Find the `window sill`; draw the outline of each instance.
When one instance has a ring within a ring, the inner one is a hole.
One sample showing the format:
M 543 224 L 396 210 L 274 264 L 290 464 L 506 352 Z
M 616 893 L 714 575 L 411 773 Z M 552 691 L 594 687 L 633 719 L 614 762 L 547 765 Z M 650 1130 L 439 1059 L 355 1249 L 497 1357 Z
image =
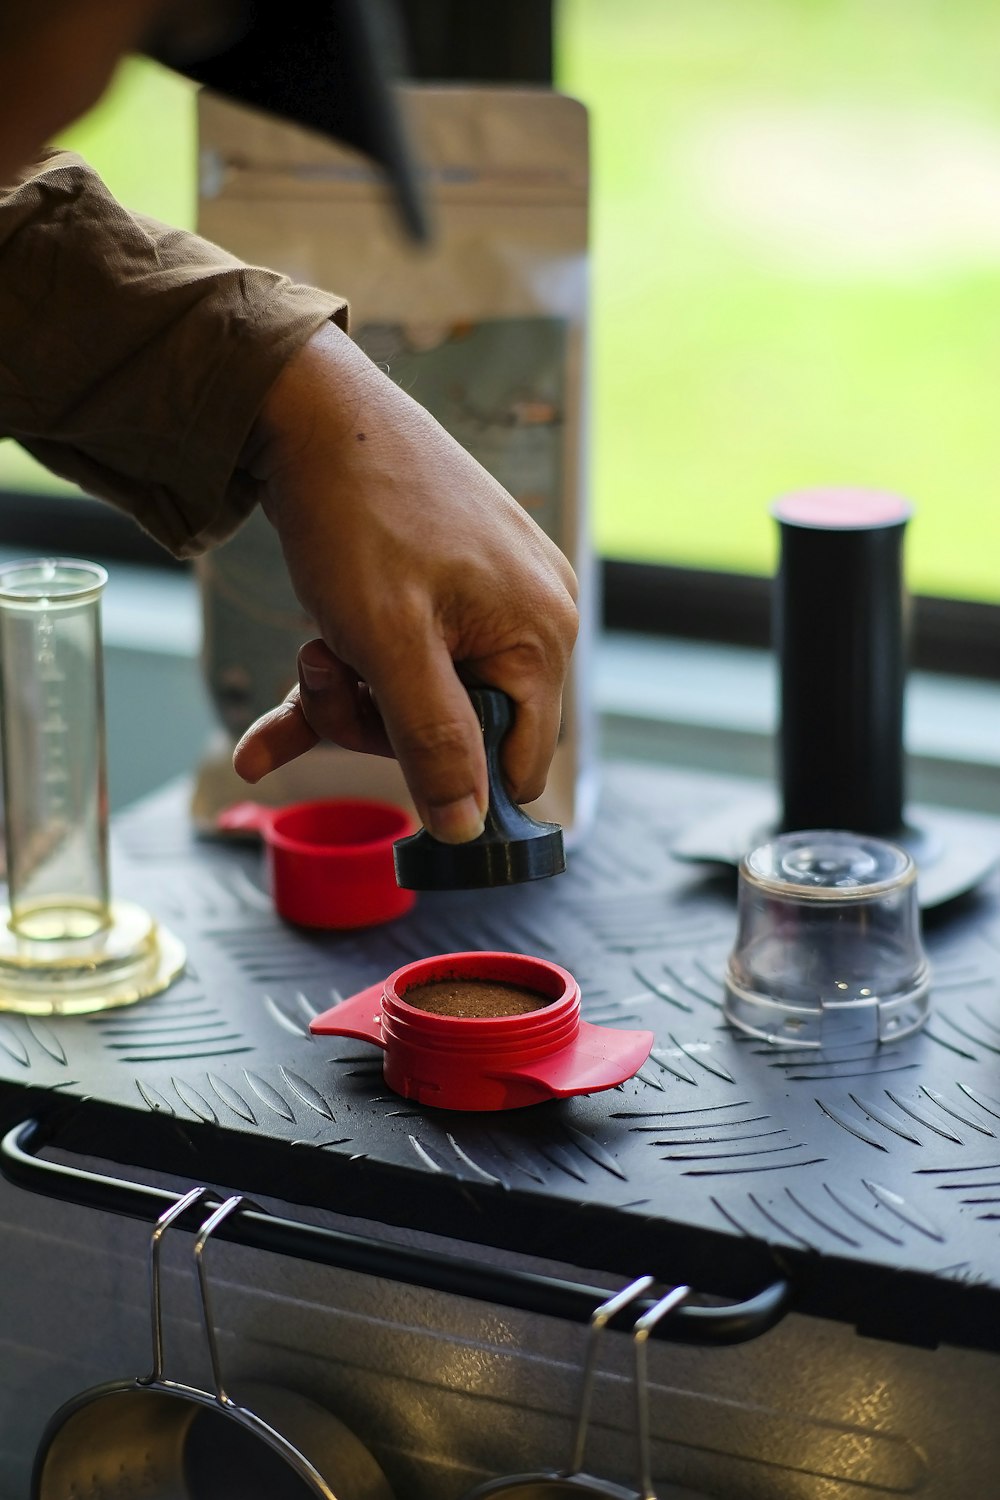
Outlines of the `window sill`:
M 609 631 L 600 638 L 596 650 L 594 695 L 602 732 L 602 752 L 609 756 L 627 756 L 774 779 L 774 735 L 777 718 L 777 682 L 773 658 L 768 651 Z M 993 812 L 1000 806 L 1000 683 L 912 671 L 907 682 L 906 729 L 911 795 L 918 800 Z
M 594 653 L 594 703 L 599 718 L 601 753 L 610 758 L 628 758 L 773 779 L 776 684 L 773 660 L 767 651 L 620 632 L 607 632 L 597 637 Z M 1000 684 L 913 671 L 907 685 L 907 737 L 911 794 L 914 799 L 991 812 L 1000 807 Z M 103 613 L 104 639 L 110 654 L 175 660 L 199 705 L 205 700 L 200 671 L 201 615 L 197 583 L 190 573 L 112 562 Z M 163 723 L 162 704 L 149 706 Z

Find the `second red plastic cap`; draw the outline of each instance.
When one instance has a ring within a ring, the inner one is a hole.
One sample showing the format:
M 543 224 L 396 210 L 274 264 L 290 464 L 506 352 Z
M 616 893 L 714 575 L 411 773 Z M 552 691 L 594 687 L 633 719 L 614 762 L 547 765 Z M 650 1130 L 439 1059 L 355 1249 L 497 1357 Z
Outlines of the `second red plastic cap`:
M 377 925 L 403 915 L 414 906 L 415 894 L 396 885 L 392 853 L 393 841 L 413 830 L 413 821 L 406 811 L 392 804 L 364 799 L 332 799 L 295 804 L 275 810 L 250 802 L 228 809 L 216 820 L 223 831 L 257 831 L 266 844 L 271 890 L 278 913 L 290 922 L 314 928 L 351 929 Z

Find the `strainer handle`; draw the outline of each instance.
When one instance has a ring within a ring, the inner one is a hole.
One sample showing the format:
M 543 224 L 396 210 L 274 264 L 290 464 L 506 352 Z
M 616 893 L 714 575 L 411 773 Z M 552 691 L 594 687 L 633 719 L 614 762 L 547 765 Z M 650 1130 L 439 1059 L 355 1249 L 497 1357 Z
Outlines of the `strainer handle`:
M 225 1391 L 222 1380 L 221 1363 L 211 1306 L 210 1290 L 205 1263 L 205 1251 L 208 1241 L 220 1225 L 235 1212 L 250 1204 L 243 1195 L 233 1195 L 218 1206 L 201 1227 L 194 1244 L 194 1255 L 197 1272 L 204 1332 L 210 1360 L 215 1398 L 220 1405 L 231 1407 L 235 1405 Z
M 591 1406 L 601 1337 L 609 1322 L 620 1312 L 648 1290 L 654 1280 L 653 1276 L 645 1275 L 632 1282 L 612 1297 L 601 1303 L 591 1315 L 588 1342 L 583 1374 L 576 1431 L 568 1471 L 570 1475 L 579 1473 L 583 1467 Z
M 161 1248 L 166 1232 L 196 1204 L 214 1201 L 212 1193 L 204 1186 L 191 1189 L 163 1212 L 157 1220 L 150 1239 L 149 1261 L 150 1305 L 153 1361 L 150 1375 L 139 1378 L 139 1383 L 147 1387 L 163 1384 L 165 1367 L 162 1304 Z M 214 1397 L 221 1406 L 235 1406 L 223 1387 L 218 1344 L 211 1308 L 210 1292 L 204 1260 L 205 1246 L 217 1228 L 237 1210 L 245 1206 L 254 1206 L 242 1195 L 235 1195 L 214 1208 L 203 1224 L 195 1240 L 194 1253 L 204 1330 L 212 1373 Z
M 632 1330 L 635 1354 L 635 1389 L 640 1495 L 640 1500 L 657 1500 L 652 1482 L 647 1350 L 649 1336 L 657 1324 L 680 1307 L 690 1294 L 690 1286 L 676 1286 L 637 1319 Z
M 152 1345 L 152 1369 L 148 1376 L 138 1378 L 141 1385 L 155 1385 L 162 1382 L 164 1373 L 164 1346 L 162 1318 L 161 1257 L 162 1241 L 168 1229 L 197 1203 L 211 1197 L 206 1187 L 196 1187 L 189 1191 L 169 1206 L 157 1219 L 150 1238 L 149 1259 L 150 1306 Z

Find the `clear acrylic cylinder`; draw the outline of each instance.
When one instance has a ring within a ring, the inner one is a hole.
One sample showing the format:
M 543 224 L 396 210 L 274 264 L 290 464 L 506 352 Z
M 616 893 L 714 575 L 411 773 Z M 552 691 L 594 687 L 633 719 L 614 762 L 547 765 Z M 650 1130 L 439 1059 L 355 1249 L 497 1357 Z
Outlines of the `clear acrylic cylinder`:
M 100 603 L 107 576 L 100 566 L 77 561 L 41 560 L 0 567 L 0 710 L 10 927 L 23 938 L 52 940 L 90 938 L 110 921 Z
M 185 963 L 182 946 L 140 907 L 110 898 L 101 601 L 108 575 L 95 563 L 63 559 L 39 559 L 0 565 L 0 723 L 8 903 L 0 918 L 0 1008 L 37 1014 L 78 1013 L 129 1003 L 166 987 Z

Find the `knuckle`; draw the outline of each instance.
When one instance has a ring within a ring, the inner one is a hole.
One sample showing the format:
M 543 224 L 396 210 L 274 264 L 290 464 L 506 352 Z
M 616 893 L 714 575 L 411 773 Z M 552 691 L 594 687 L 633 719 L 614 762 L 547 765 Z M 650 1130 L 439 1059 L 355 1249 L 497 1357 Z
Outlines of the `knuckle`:
M 525 613 L 531 624 L 531 631 L 537 638 L 537 649 L 548 658 L 555 652 L 563 651 L 568 655 L 574 644 L 579 630 L 580 616 L 575 594 L 561 583 L 549 579 L 546 586 L 532 599 L 525 601 Z
M 334 743 L 339 743 L 348 736 L 353 723 L 351 715 L 340 710 L 339 706 L 328 702 L 312 703 L 303 699 L 303 713 L 308 725 L 319 738 Z
M 578 604 L 580 590 L 578 576 L 566 558 L 560 558 L 562 565 L 560 582 L 574 608 Z
M 571 650 L 575 642 L 580 628 L 580 612 L 574 595 L 564 595 L 559 607 L 554 612 L 555 618 L 554 622 L 559 632 L 560 638 L 565 641 Z
M 439 766 L 453 766 L 456 760 L 466 756 L 468 749 L 468 735 L 465 727 L 457 721 L 445 718 L 438 720 L 421 719 L 407 722 L 399 726 L 396 737 L 398 746 L 411 762 L 417 762 L 430 771 Z
M 509 652 L 510 659 L 516 662 L 521 673 L 528 678 L 562 680 L 576 640 L 579 628 L 579 615 L 575 606 L 564 594 L 550 610 L 542 614 L 535 614 L 527 627 L 522 630 L 516 643 Z

